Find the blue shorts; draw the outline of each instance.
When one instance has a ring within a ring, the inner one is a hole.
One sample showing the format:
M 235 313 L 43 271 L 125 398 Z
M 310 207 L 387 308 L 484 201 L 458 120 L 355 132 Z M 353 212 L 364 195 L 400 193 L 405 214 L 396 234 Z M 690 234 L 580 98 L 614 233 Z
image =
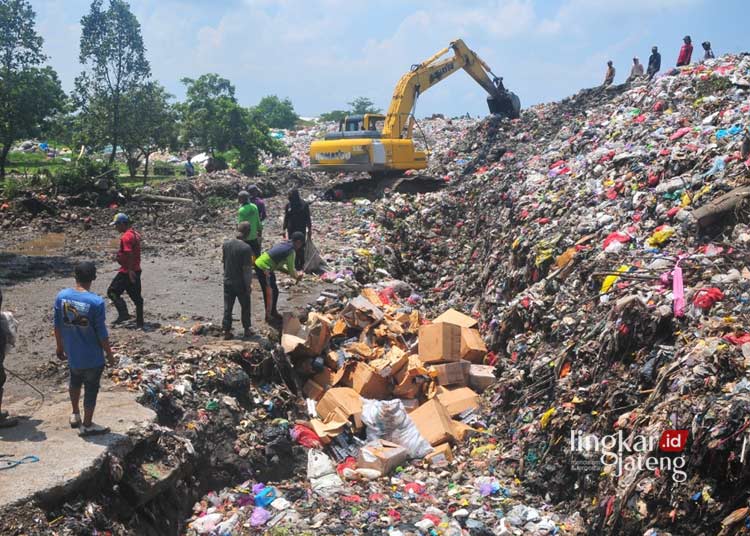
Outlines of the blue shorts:
M 70 369 L 70 374 L 69 387 L 72 389 L 79 389 L 84 385 L 84 408 L 95 408 L 97 397 L 100 386 L 100 382 L 104 367 L 100 367 L 80 369 Z

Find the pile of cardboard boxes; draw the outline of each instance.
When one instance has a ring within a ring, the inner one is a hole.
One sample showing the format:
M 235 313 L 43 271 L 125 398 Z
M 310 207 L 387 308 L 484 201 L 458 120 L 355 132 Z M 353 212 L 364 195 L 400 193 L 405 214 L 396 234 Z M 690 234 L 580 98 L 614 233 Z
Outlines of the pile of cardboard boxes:
M 366 289 L 361 295 L 328 314 L 311 313 L 305 326 L 292 316 L 285 319 L 281 343 L 299 371 L 307 372 L 308 378 L 304 385 L 304 396 L 314 401 L 317 416 L 308 423 L 326 445 L 346 430 L 364 437 L 361 416 L 364 398 L 381 400 L 400 399 L 420 433 L 435 449 L 427 457 L 431 463 L 447 463 L 452 459 L 451 444 L 461 440 L 474 429 L 465 423 L 479 404 L 479 394 L 494 381 L 493 367 L 482 365 L 487 350 L 473 318 L 451 309 L 430 322 L 420 318 L 418 311 L 405 309 L 391 297 Z M 387 441 L 361 448 L 358 461 L 360 467 L 377 468 L 384 474 L 406 459 L 406 450 Z

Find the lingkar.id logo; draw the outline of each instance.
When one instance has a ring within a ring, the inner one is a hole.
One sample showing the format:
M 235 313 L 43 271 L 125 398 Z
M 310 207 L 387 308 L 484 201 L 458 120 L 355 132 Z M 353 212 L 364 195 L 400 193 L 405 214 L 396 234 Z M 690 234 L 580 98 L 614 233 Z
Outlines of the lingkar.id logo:
M 570 435 L 571 453 L 581 455 L 583 459 L 573 460 L 574 470 L 599 470 L 603 467 L 612 467 L 615 476 L 620 477 L 625 473 L 641 470 L 671 472 L 673 481 L 679 483 L 685 482 L 688 474 L 683 470 L 687 461 L 684 452 L 688 437 L 688 430 L 664 430 L 659 438 L 637 434 L 626 438 L 621 430 L 616 433 L 600 437 L 594 434 L 585 434 L 580 431 L 571 430 Z M 592 465 L 592 455 L 598 455 L 598 466 Z

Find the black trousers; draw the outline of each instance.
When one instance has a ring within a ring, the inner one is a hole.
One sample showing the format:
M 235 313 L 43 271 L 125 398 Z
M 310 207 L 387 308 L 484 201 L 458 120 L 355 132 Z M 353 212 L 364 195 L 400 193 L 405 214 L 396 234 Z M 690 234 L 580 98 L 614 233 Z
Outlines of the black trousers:
M 235 300 L 239 301 L 241 308 L 241 321 L 244 329 L 251 327 L 251 304 L 250 289 L 231 284 L 224 283 L 224 313 L 222 326 L 225 331 L 231 330 L 232 322 L 232 316 Z
M 143 311 L 143 299 L 141 293 L 141 271 L 135 272 L 135 282 L 130 280 L 129 274 L 118 272 L 108 288 L 107 295 L 116 307 L 119 316 L 127 316 L 128 312 L 127 305 L 124 299 L 121 297 L 123 293 L 127 293 L 130 298 L 133 302 L 136 308 L 136 315 L 142 319 Z
M 273 271 L 269 271 L 267 276 L 265 271 L 256 267 L 255 272 L 261 287 L 266 312 L 268 312 L 268 302 L 267 289 L 271 289 L 272 297 L 271 311 L 276 311 L 279 294 L 278 286 L 277 286 L 275 274 Z
M 243 241 L 252 247 L 253 253 L 256 258 L 260 256 L 261 254 L 261 248 L 260 239 L 255 239 L 257 240 L 245 240 Z

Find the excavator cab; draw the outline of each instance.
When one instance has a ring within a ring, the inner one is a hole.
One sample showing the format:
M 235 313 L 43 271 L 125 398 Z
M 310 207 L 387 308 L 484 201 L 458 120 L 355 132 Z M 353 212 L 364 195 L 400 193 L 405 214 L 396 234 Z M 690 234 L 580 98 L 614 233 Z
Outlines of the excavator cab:
M 382 130 L 382 124 L 385 119 L 385 115 L 381 114 L 362 114 L 347 116 L 339 123 L 339 132 L 371 131 L 378 131 Z

